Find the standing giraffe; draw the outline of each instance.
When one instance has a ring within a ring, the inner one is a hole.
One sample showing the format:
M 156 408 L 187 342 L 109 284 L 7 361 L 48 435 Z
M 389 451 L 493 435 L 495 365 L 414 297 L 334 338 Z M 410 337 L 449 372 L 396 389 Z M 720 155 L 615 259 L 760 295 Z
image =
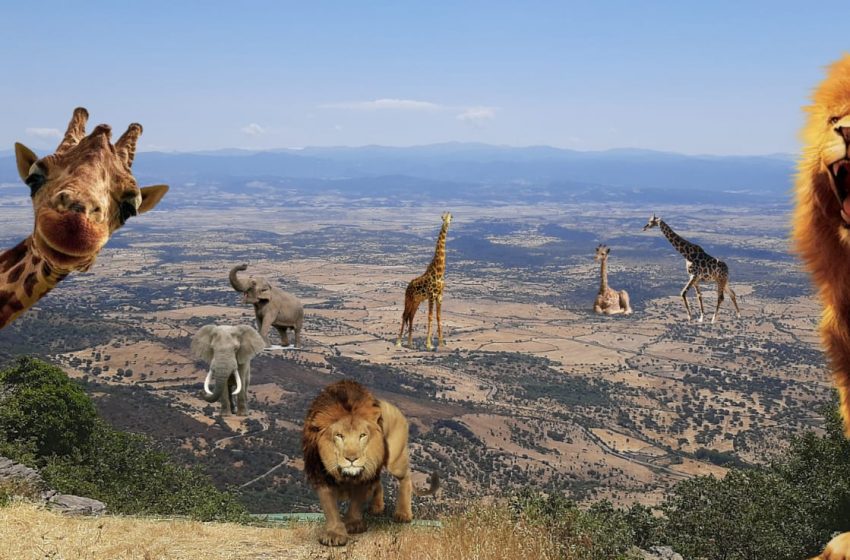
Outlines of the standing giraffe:
M 629 315 L 633 313 L 630 303 L 629 295 L 626 290 L 616 291 L 609 287 L 607 275 L 607 263 L 610 252 L 610 248 L 601 244 L 596 248 L 595 261 L 601 261 L 601 282 L 599 291 L 594 304 L 594 312 L 598 314 L 604 314 L 608 315 L 621 314 Z
M 729 268 L 724 262 L 710 256 L 699 246 L 686 240 L 677 234 L 662 220 L 653 214 L 643 229 L 645 231 L 654 227 L 659 227 L 667 239 L 672 245 L 686 260 L 686 269 L 689 275 L 689 279 L 683 289 L 681 295 L 690 321 L 691 313 L 687 298 L 687 292 L 693 286 L 696 292 L 700 310 L 699 322 L 703 321 L 704 313 L 702 295 L 699 284 L 702 281 L 716 281 L 718 294 L 716 308 L 711 322 L 715 323 L 720 305 L 724 300 L 724 292 L 728 291 L 736 311 L 736 316 L 740 317 L 740 311 L 737 304 L 736 295 L 728 284 Z
M 15 247 L 0 254 L 0 328 L 4 327 L 33 305 L 71 272 L 88 270 L 112 233 L 123 225 L 128 218 L 152 210 L 169 188 L 163 184 L 139 189 L 131 172 L 137 141 L 142 131 L 141 124 L 131 124 L 114 146 L 110 143 L 111 129 L 108 125 L 99 125 L 87 137 L 84 130 L 89 114 L 84 108 L 76 108 L 64 137 L 54 154 L 39 159 L 31 150 L 19 143 L 15 144 L 17 170 L 22 180 L 29 186 L 35 214 L 34 232 Z
M 408 323 L 408 347 L 413 347 L 412 330 L 414 317 L 421 302 L 427 299 L 429 303 L 428 326 L 426 342 L 426 349 L 432 350 L 432 318 L 435 301 L 436 309 L 438 340 L 438 346 L 444 346 L 441 322 L 441 307 L 444 284 L 445 262 L 446 253 L 445 247 L 447 232 L 452 219 L 451 213 L 447 212 L 442 215 L 442 226 L 437 241 L 434 256 L 425 273 L 411 281 L 408 285 L 405 294 L 405 301 L 400 332 L 395 346 L 401 346 L 405 323 Z

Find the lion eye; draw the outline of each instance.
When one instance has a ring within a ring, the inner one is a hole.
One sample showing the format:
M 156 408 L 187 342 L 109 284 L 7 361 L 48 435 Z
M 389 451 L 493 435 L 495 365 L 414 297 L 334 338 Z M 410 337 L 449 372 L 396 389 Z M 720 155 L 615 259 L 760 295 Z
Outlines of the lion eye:
M 365 433 L 361 433 L 360 436 L 361 439 L 365 438 L 367 434 Z
M 841 120 L 841 117 L 837 116 L 831 116 L 828 121 L 830 125 L 833 125 L 837 123 Z
M 334 437 L 341 440 L 343 439 L 343 436 L 340 434 L 335 434 L 335 436 Z

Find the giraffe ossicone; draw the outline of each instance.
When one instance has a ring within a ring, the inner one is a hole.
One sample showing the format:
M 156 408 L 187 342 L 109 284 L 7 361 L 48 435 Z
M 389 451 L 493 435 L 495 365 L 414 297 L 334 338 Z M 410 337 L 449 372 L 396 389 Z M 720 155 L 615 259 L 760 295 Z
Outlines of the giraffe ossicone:
M 121 227 L 130 217 L 147 212 L 157 205 L 168 190 L 168 185 L 158 185 L 139 188 L 131 171 L 138 139 L 142 132 L 142 126 L 133 122 L 113 146 L 111 142 L 111 127 L 102 123 L 86 136 L 85 129 L 89 114 L 85 108 L 76 108 L 62 140 L 54 153 L 41 158 L 23 144 L 15 144 L 16 165 L 20 177 L 29 188 L 35 216 L 33 233 L 16 246 L 0 254 L 0 328 L 5 327 L 42 297 L 71 272 L 88 270 L 112 233 Z
M 729 272 L 727 264 L 707 254 L 700 246 L 686 240 L 677 234 L 661 219 L 654 214 L 654 212 L 643 229 L 644 231 L 658 226 L 669 242 L 685 259 L 689 278 L 680 294 L 684 304 L 689 321 L 692 317 L 687 297 L 688 290 L 693 287 L 697 295 L 700 310 L 699 323 L 704 320 L 704 312 L 702 294 L 699 284 L 702 281 L 712 281 L 717 283 L 717 304 L 711 322 L 715 324 L 720 306 L 724 299 L 724 293 L 728 292 L 738 317 L 740 313 L 735 293 L 729 285 Z
M 447 232 L 452 219 L 452 213 L 446 212 L 442 215 L 442 225 L 437 241 L 433 258 L 425 273 L 411 281 L 408 285 L 405 294 L 404 308 L 401 326 L 397 340 L 396 346 L 401 346 L 406 323 L 408 327 L 408 347 L 413 347 L 412 331 L 413 327 L 413 320 L 420 304 L 427 299 L 429 303 L 428 327 L 426 341 L 426 348 L 432 351 L 432 322 L 433 312 L 436 304 L 437 336 L 438 346 L 444 346 L 441 318 L 441 308 L 444 285 L 444 279 L 446 256 L 446 242 Z

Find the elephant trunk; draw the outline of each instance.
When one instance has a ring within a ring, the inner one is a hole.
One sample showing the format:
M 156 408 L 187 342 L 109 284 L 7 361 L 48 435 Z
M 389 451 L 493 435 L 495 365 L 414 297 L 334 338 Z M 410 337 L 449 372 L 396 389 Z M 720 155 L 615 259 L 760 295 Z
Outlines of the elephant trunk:
M 213 369 L 210 367 L 204 382 L 204 392 L 203 396 L 204 400 L 211 403 L 219 401 L 231 375 L 235 376 L 236 386 L 232 394 L 234 396 L 238 395 L 242 389 L 242 383 L 238 370 L 234 370 L 229 374 L 225 376 L 216 375 L 217 379 L 213 390 L 210 390 L 209 384 L 213 377 Z
M 229 280 L 232 287 L 237 291 L 242 292 L 246 292 L 249 287 L 248 283 L 238 278 L 237 274 L 239 271 L 243 271 L 247 269 L 247 264 L 243 264 L 233 267 L 230 271 L 229 276 Z

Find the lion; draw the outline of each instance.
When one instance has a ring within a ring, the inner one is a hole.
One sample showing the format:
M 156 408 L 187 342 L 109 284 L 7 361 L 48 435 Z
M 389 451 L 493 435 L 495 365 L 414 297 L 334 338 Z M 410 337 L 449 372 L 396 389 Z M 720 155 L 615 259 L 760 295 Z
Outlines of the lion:
M 850 54 L 829 66 L 826 78 L 814 92 L 812 105 L 806 108 L 808 117 L 802 133 L 804 149 L 799 163 L 795 189 L 796 197 L 792 234 L 798 251 L 818 290 L 819 297 L 824 307 L 820 329 L 839 399 L 845 434 L 850 438 L 850 195 L 850 89 Z M 843 533 L 829 543 L 820 558 L 832 560 L 850 559 L 850 533 Z
M 367 529 L 363 516 L 363 507 L 368 501 L 370 514 L 377 515 L 384 511 L 384 494 L 380 477 L 384 466 L 399 482 L 399 492 L 394 515 L 394 521 L 404 523 L 412 521 L 412 494 L 433 495 L 439 487 L 439 480 L 435 472 L 430 475 L 430 488 L 423 490 L 414 489 L 410 472 L 408 444 L 408 422 L 400 410 L 390 403 L 376 399 L 366 388 L 352 380 L 342 380 L 326 387 L 313 401 L 304 422 L 302 441 L 305 472 L 310 483 L 316 489 L 327 523 L 319 538 L 320 543 L 331 546 L 341 546 L 347 543 L 349 534 L 362 533 Z M 340 517 L 338 506 L 339 500 L 349 500 L 349 507 L 344 517 Z

